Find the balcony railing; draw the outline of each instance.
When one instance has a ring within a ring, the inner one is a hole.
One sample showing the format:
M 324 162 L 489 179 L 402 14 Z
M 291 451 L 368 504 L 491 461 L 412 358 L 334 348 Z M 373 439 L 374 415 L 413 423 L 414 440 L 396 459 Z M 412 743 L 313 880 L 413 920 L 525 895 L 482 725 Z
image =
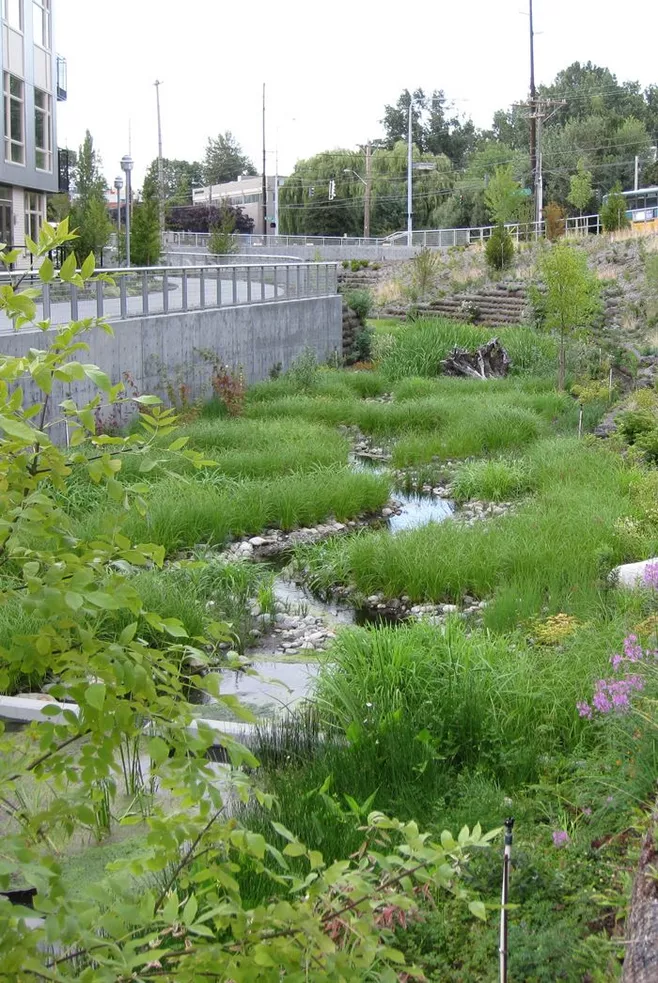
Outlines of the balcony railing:
M 56 61 L 56 93 L 58 102 L 63 102 L 67 100 L 67 93 L 68 89 L 67 80 L 67 62 L 65 57 L 58 55 Z

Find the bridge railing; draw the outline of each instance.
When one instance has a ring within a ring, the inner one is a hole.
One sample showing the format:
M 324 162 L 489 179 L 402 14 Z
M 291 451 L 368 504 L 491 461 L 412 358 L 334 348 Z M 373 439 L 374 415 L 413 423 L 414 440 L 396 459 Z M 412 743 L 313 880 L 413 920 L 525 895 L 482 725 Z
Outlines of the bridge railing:
M 408 232 L 400 231 L 386 237 L 357 237 L 282 235 L 245 235 L 237 234 L 232 237 L 237 250 L 241 248 L 252 248 L 338 247 L 347 251 L 360 247 L 392 247 L 408 245 Z M 491 236 L 495 226 L 490 226 L 420 230 L 413 231 L 411 245 L 415 248 L 446 248 L 483 243 Z M 165 232 L 165 243 L 170 246 L 200 249 L 207 249 L 210 234 L 189 232 Z M 569 234 L 597 234 L 602 231 L 599 214 L 565 218 L 565 232 Z M 545 235 L 545 223 L 541 222 L 507 223 L 506 227 L 516 241 L 536 241 Z
M 114 282 L 98 280 L 80 288 L 56 279 L 50 283 L 41 283 L 37 272 L 24 274 L 0 274 L 0 286 L 21 280 L 21 288 L 28 286 L 36 289 L 37 321 L 48 320 L 54 325 L 92 317 L 103 317 L 112 321 L 144 316 L 286 301 L 337 294 L 337 263 L 274 263 L 273 262 L 175 267 L 155 267 L 103 270 Z M 3 312 L 0 316 L 0 332 L 11 330 L 12 324 Z

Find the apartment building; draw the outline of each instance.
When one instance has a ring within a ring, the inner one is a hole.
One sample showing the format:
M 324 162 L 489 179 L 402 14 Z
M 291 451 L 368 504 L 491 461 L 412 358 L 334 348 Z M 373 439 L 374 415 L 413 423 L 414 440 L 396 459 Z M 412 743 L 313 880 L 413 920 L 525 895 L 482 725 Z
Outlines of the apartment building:
M 59 183 L 56 132 L 56 103 L 66 99 L 66 60 L 56 57 L 53 41 L 53 0 L 0 0 L 2 17 L 2 45 L 0 53 L 4 104 L 2 153 L 0 157 L 0 241 L 15 248 L 24 245 L 26 234 L 36 241 L 42 224 L 46 219 L 46 194 L 57 192 Z

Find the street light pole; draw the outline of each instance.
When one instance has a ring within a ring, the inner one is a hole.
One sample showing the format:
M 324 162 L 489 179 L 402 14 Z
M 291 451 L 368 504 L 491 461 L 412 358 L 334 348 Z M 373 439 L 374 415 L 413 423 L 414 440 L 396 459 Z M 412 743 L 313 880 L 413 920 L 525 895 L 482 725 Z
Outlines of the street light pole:
M 121 160 L 121 167 L 126 176 L 126 266 L 129 268 L 131 264 L 131 173 L 133 168 L 134 162 L 130 155 L 125 155 Z
M 370 238 L 370 222 L 371 200 L 372 178 L 372 168 L 371 145 L 369 141 L 366 146 L 366 173 L 364 203 L 364 238 Z
M 164 176 L 163 150 L 162 145 L 162 133 L 159 88 L 162 83 L 159 79 L 154 83 L 156 90 L 157 116 L 158 134 L 158 174 L 159 196 L 159 210 L 160 228 L 161 236 L 164 236 L 165 224 L 165 199 Z
M 266 165 L 266 83 L 263 83 L 262 125 L 262 210 L 263 236 L 266 237 L 268 232 L 267 225 L 267 215 L 268 211 L 267 192 Z
M 119 258 L 121 227 L 121 193 L 124 183 L 122 176 L 117 176 L 114 181 L 114 186 L 117 193 L 117 265 L 120 265 Z
M 413 204 L 412 194 L 413 168 L 412 121 L 412 107 L 413 99 L 410 91 L 408 126 L 408 158 L 407 181 L 408 186 L 407 195 L 407 246 L 412 247 L 413 225 L 413 214 L 412 210 Z

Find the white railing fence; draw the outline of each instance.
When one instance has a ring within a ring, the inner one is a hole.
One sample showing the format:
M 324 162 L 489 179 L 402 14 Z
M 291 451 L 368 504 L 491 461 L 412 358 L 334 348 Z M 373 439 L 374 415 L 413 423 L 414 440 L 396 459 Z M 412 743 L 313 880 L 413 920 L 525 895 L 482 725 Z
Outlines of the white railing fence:
M 242 248 L 252 248 L 336 247 L 347 250 L 362 247 L 408 246 L 408 232 L 400 231 L 386 237 L 374 237 L 275 235 L 243 235 L 237 234 L 232 237 L 238 252 Z M 416 248 L 446 248 L 469 245 L 484 242 L 491 236 L 495 226 L 490 226 L 420 230 L 412 232 L 412 246 Z M 165 245 L 207 250 L 210 233 L 174 232 L 165 232 Z M 565 233 L 578 235 L 599 234 L 602 229 L 599 214 L 565 218 Z M 509 223 L 505 226 L 516 241 L 535 241 L 545 236 L 545 222 Z

